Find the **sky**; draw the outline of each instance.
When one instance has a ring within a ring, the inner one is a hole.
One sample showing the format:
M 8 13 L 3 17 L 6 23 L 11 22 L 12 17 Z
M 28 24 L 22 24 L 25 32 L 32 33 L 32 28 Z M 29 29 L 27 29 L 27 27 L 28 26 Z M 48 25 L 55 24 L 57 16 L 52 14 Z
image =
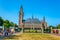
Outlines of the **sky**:
M 18 17 L 20 9 L 21 4 L 23 7 L 24 17 L 25 21 L 27 18 L 31 18 L 33 13 L 34 18 L 38 18 L 40 21 L 44 18 L 42 17 L 45 16 L 46 21 L 48 25 L 52 25 L 55 26 L 59 24 L 60 24 L 60 0 L 0 0 L 0 15 L 5 21 L 7 19 L 8 20 L 18 24 Z

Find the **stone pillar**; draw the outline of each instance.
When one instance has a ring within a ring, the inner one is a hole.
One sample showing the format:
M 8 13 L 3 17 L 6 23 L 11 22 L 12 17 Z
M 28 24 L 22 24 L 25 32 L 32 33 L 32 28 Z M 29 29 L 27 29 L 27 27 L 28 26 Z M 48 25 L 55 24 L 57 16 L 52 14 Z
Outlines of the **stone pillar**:
M 51 33 L 53 33 L 52 30 L 52 26 L 51 29 Z
M 4 30 L 4 24 L 3 26 L 3 32 Z
M 25 23 L 23 23 L 22 31 L 24 32 L 24 29 Z
M 34 29 L 34 23 L 33 25 L 33 31 Z
M 60 28 L 58 31 L 59 35 L 60 33 Z
M 43 28 L 42 23 L 40 24 L 41 28 L 41 33 L 43 33 Z
M 42 28 L 42 34 L 44 31 L 42 26 Z
M 23 25 L 24 27 L 23 23 L 21 26 L 22 30 L 21 32 L 23 33 L 24 32 L 24 28 Z
M 42 26 L 41 25 L 42 34 L 44 31 Z

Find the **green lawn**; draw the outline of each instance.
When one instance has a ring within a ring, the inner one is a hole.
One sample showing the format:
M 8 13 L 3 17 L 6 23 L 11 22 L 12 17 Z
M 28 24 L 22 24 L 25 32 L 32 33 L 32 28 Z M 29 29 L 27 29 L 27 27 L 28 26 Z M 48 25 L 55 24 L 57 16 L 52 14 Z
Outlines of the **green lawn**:
M 4 40 L 60 40 L 60 36 L 56 36 L 51 34 L 47 34 L 37 33 L 22 33 L 24 34 L 15 35 L 9 38 L 4 38 Z

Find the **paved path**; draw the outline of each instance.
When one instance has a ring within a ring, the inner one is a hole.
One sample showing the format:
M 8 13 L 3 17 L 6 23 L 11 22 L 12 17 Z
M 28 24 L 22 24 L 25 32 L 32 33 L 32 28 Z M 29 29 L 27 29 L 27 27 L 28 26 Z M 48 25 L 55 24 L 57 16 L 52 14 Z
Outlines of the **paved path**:
M 53 34 L 51 35 L 60 36 L 60 34 Z
M 13 35 L 18 35 L 23 33 L 22 30 L 21 32 L 13 33 Z
M 17 33 L 12 34 L 14 35 L 18 35 L 23 33 L 19 32 Z

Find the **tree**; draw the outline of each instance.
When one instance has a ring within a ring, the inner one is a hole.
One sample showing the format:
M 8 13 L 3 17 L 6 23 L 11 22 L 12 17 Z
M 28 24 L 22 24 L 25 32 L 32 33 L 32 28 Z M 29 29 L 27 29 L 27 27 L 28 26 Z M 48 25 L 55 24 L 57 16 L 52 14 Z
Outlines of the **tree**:
M 4 25 L 3 24 L 3 20 L 1 16 L 0 18 L 0 26 Z
M 9 24 L 5 23 L 3 23 L 4 28 L 9 28 Z
M 8 20 L 3 20 L 1 16 L 0 18 L 0 26 L 4 26 L 4 28 L 9 28 L 10 26 L 15 27 L 19 26 L 15 23 L 11 22 Z
M 52 27 L 54 29 L 56 29 L 56 27 L 51 25 L 50 24 L 49 29 Z
M 14 26 L 14 23 L 12 22 L 10 22 L 10 26 Z
M 10 26 L 15 27 L 19 26 L 15 23 L 11 22 L 10 22 Z
M 60 24 L 58 24 L 57 27 L 57 29 L 60 29 Z
M 4 20 L 4 24 L 5 23 L 9 24 L 9 20 Z
M 8 20 L 4 20 L 3 26 L 5 27 L 3 28 L 9 28 L 10 26 L 10 22 Z
M 14 26 L 15 27 L 19 26 L 15 23 Z

